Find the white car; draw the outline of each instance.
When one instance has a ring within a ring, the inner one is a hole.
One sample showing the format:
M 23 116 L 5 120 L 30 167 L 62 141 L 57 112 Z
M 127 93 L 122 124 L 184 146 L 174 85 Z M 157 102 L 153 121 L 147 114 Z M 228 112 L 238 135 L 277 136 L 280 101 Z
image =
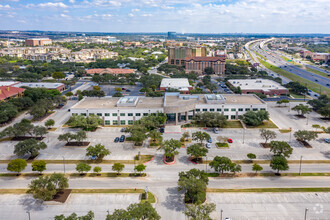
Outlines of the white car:
M 206 148 L 210 149 L 211 147 L 211 143 L 207 142 L 206 144 Z

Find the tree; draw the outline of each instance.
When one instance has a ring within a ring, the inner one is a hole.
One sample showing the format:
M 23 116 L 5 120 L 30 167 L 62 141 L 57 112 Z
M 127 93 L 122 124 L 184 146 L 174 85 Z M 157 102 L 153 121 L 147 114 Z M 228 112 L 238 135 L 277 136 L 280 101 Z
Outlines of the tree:
M 326 106 L 319 109 L 318 112 L 320 114 L 324 117 L 326 118 L 330 118 L 330 104 L 327 104 Z
M 276 103 L 280 105 L 284 103 L 285 105 L 285 107 L 288 102 L 289 104 L 289 100 L 285 99 L 283 99 L 276 102 Z
M 241 165 L 235 163 L 231 163 L 230 166 L 230 171 L 234 173 L 235 174 L 237 172 L 241 172 Z
M 46 149 L 47 147 L 47 145 L 43 142 L 39 142 L 35 139 L 31 138 L 32 139 L 27 139 L 23 141 L 22 141 L 15 145 L 15 149 L 14 152 L 17 156 L 22 157 L 28 154 L 30 154 L 31 159 L 32 158 L 36 157 L 39 153 L 39 150 Z
M 274 156 L 283 156 L 289 158 L 292 153 L 293 149 L 287 142 L 283 141 L 271 141 L 270 146 L 270 151 L 274 153 Z
M 43 126 L 34 126 L 33 131 L 34 135 L 38 137 L 40 136 L 41 138 L 48 133 L 47 128 Z
M 90 171 L 91 170 L 91 166 L 90 165 L 86 163 L 81 162 L 76 165 L 76 169 L 82 176 L 86 171 L 86 173 Z
M 283 156 L 274 156 L 271 161 L 270 164 L 270 166 L 272 169 L 277 171 L 277 174 L 279 174 L 279 171 L 284 171 L 289 169 L 288 163 L 287 159 Z
M 185 193 L 185 203 L 201 204 L 205 201 L 206 197 L 206 190 L 208 182 L 208 178 L 207 174 L 203 171 L 196 169 L 192 169 L 186 172 L 180 172 L 179 174 L 178 187 L 178 191 L 184 191 Z
M 74 95 L 73 92 L 70 91 L 66 93 L 65 92 L 65 96 L 69 97 Z
M 32 164 L 32 171 L 36 171 L 40 172 L 40 175 L 45 169 L 46 171 L 46 162 L 43 160 L 39 160 L 37 161 L 33 161 Z
M 55 121 L 52 119 L 48 119 L 45 123 L 45 125 L 48 129 L 53 126 L 55 125 Z
M 204 70 L 205 74 L 210 75 L 215 73 L 213 68 L 211 67 L 206 67 Z
M 321 128 L 321 126 L 317 124 L 313 124 L 312 127 L 315 128 L 315 131 L 318 131 L 316 130 Z
M 188 154 L 197 159 L 202 158 L 200 157 L 206 156 L 207 152 L 208 154 L 208 149 L 207 149 L 203 147 L 199 144 L 194 144 L 190 146 L 187 149 L 187 154 Z
M 297 114 L 303 116 L 305 115 L 303 114 L 307 114 L 311 112 L 313 110 L 306 105 L 300 104 L 292 108 L 292 110 L 297 111 Z
M 64 176 L 64 174 L 56 173 L 54 173 L 49 176 L 42 176 L 37 179 L 31 181 L 30 185 L 29 183 L 29 188 L 28 193 L 31 193 L 35 199 L 40 199 L 44 201 L 52 200 L 55 195 L 59 192 L 69 187 L 68 180 L 69 179 Z
M 248 153 L 247 156 L 250 160 L 256 159 L 256 155 L 252 153 Z
M 312 106 L 315 111 L 318 111 L 323 108 L 327 107 L 329 110 L 329 104 L 330 100 L 327 95 L 321 95 L 317 98 L 319 99 L 313 99 L 308 101 L 307 103 Z
M 216 205 L 213 203 L 205 203 L 207 204 L 196 205 L 192 204 L 190 205 L 186 205 L 186 209 L 184 212 L 184 213 L 189 219 L 194 220 L 211 220 L 210 214 L 216 210 Z
M 120 92 L 115 92 L 113 96 L 114 97 L 122 97 L 124 95 Z
M 146 131 L 136 130 L 132 130 L 131 133 L 131 137 L 132 141 L 136 142 L 134 143 L 136 147 L 137 146 L 142 145 L 142 143 L 147 137 L 146 133 L 144 132 Z
M 176 150 L 181 148 L 181 142 L 177 140 L 171 139 L 164 141 L 164 142 L 162 147 L 164 151 L 164 154 L 165 158 L 169 159 L 173 159 L 174 161 L 175 154 L 176 156 L 179 152 Z
M 103 159 L 105 156 L 110 155 L 110 151 L 109 150 L 104 147 L 106 146 L 99 144 L 94 145 L 96 146 L 89 146 L 86 150 L 86 156 L 96 157 L 98 159 Z
M 74 138 L 77 142 L 81 142 L 87 138 L 86 132 L 82 130 L 78 131 L 73 137 L 73 140 Z
M 252 167 L 252 171 L 255 171 L 257 174 L 258 171 L 262 171 L 263 169 L 263 167 L 258 164 L 254 163 Z
M 72 115 L 67 122 L 69 126 L 79 128 L 81 128 L 85 130 L 94 130 L 100 125 L 104 122 L 102 120 L 99 116 L 95 115 L 86 116 L 80 115 Z
M 65 133 L 60 135 L 59 134 L 58 140 L 61 141 L 66 141 L 68 144 L 70 141 L 70 140 L 74 139 L 74 134 L 70 133 Z
M 222 157 L 216 156 L 210 163 L 209 165 L 217 172 L 219 172 L 223 173 L 225 171 L 230 171 L 231 166 L 232 162 L 228 157 Z
M 122 88 L 118 87 L 115 87 L 114 91 L 115 90 L 117 92 L 122 92 Z
M 187 131 L 186 131 L 182 134 L 182 138 L 185 140 L 183 141 L 187 141 L 190 136 L 189 132 Z
M 112 167 L 112 170 L 118 173 L 117 174 L 118 176 L 123 169 L 124 169 L 125 165 L 120 163 L 114 163 Z
M 141 176 L 142 171 L 143 172 L 146 168 L 146 165 L 142 164 L 140 164 L 136 166 L 135 165 L 134 170 L 135 172 L 139 172 Z
M 56 79 L 60 79 L 65 78 L 65 74 L 64 74 L 61 72 L 54 72 L 52 75 L 53 78 Z
M 96 166 L 95 168 L 94 166 L 93 172 L 97 174 L 98 176 L 99 174 L 102 170 L 102 168 L 98 166 Z
M 195 123 L 205 125 L 203 126 L 210 127 L 217 127 L 224 128 L 227 123 L 227 119 L 225 115 L 215 112 L 202 112 L 204 113 L 199 113 L 195 115 L 193 119 L 194 119 Z
M 294 137 L 298 140 L 307 141 L 315 140 L 318 136 L 319 135 L 315 132 L 306 130 L 299 130 L 294 133 Z
M 156 130 L 151 130 L 153 131 L 150 131 L 148 135 L 152 140 L 152 142 L 156 142 L 157 140 L 161 141 L 162 139 L 162 133 L 160 133 L 160 132 Z
M 157 212 L 155 208 L 153 208 L 151 204 L 148 202 L 144 202 L 146 203 L 135 203 L 128 206 L 127 210 L 123 209 L 115 209 L 115 210 L 112 215 L 107 215 L 106 220 L 129 220 L 134 219 L 139 220 L 160 220 L 161 218 Z
M 57 220 L 94 220 L 95 215 L 94 214 L 92 211 L 89 211 L 86 215 L 82 216 L 78 216 L 76 213 L 72 213 L 72 214 L 66 217 L 62 214 L 62 215 L 55 216 L 54 219 Z
M 9 162 L 7 166 L 7 170 L 13 172 L 17 172 L 17 175 L 19 175 L 21 171 L 22 171 L 26 168 L 27 164 L 26 160 L 22 159 L 14 159 Z
M 265 143 L 267 143 L 267 141 L 271 139 L 275 139 L 277 136 L 275 131 L 274 131 L 263 129 L 258 130 L 260 131 L 260 137 L 264 139 L 265 139 Z
M 195 141 L 199 141 L 201 145 L 202 143 L 203 145 L 203 141 L 207 141 L 210 137 L 210 135 L 209 134 L 205 132 L 198 131 L 193 133 L 192 134 L 192 139 Z
M 248 125 L 253 126 L 257 126 L 262 124 L 264 120 L 268 120 L 269 118 L 269 114 L 268 112 L 264 110 L 261 110 L 257 112 L 250 111 L 246 112 L 243 116 L 243 122 Z

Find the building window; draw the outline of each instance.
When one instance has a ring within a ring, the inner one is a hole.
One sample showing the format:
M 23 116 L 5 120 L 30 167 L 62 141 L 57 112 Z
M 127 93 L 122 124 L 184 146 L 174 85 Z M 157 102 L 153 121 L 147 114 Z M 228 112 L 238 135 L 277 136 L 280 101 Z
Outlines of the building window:
M 225 108 L 224 111 L 227 112 L 230 110 L 227 108 Z
M 174 59 L 171 59 L 171 64 L 174 65 Z
M 120 125 L 125 125 L 125 120 L 120 120 Z
M 141 116 L 141 113 L 136 113 L 136 116 Z
M 73 117 L 74 116 L 78 115 L 78 113 L 72 113 Z
M 82 116 L 86 116 L 86 113 L 81 113 Z
M 180 61 L 178 60 L 176 60 L 176 65 L 179 65 L 180 63 Z
M 98 116 L 102 116 L 102 113 L 97 113 Z
M 128 120 L 128 125 L 133 125 L 133 120 Z
M 228 115 L 225 115 L 226 119 L 228 119 Z
M 235 112 L 236 110 L 237 109 L 233 108 L 230 110 Z
M 200 109 L 196 109 L 196 112 L 200 112 Z
M 120 113 L 120 116 L 125 116 L 125 113 Z
M 243 110 L 243 108 L 239 108 L 238 111 L 242 112 Z
M 189 120 L 192 120 L 193 118 L 192 114 L 191 116 L 190 114 L 188 117 Z
M 216 110 L 219 112 L 221 112 L 221 109 L 219 108 Z
M 118 125 L 118 121 L 117 120 L 113 120 L 113 125 Z
M 128 113 L 128 116 L 133 116 L 133 113 Z
M 237 118 L 236 117 L 235 115 L 231 115 L 231 118 L 232 120 Z
M 112 116 L 117 116 L 117 113 L 112 113 Z
M 214 112 L 216 110 L 212 108 L 211 110 L 210 108 L 210 112 Z
M 105 120 L 105 125 L 110 125 L 110 120 Z
M 110 116 L 110 113 L 105 113 L 105 116 Z
M 207 110 L 208 109 L 203 109 L 203 112 L 206 112 Z
M 143 116 L 148 116 L 148 113 L 143 113 Z
M 250 108 L 246 108 L 245 111 L 250 111 Z
M 94 113 L 89 113 L 89 116 L 94 115 Z
M 265 108 L 261 108 L 260 110 L 267 110 Z
M 253 111 L 258 111 L 258 108 L 253 108 Z

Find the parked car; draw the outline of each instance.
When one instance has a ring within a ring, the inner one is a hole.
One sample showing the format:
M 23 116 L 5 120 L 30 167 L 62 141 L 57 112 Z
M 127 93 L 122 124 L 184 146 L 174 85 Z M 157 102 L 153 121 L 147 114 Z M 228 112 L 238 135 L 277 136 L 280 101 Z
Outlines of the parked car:
M 233 140 L 231 139 L 226 140 L 229 142 L 227 143 L 233 143 Z
M 119 142 L 119 137 L 116 137 L 114 140 L 115 143 Z
M 161 132 L 159 133 L 164 133 L 164 128 L 162 126 L 159 131 Z
M 330 143 L 330 139 L 325 138 L 324 140 L 326 143 Z
M 120 142 L 124 142 L 125 140 L 125 135 L 121 135 L 119 142 L 120 140 Z
M 126 131 L 126 128 L 120 128 L 122 129 L 119 131 L 124 132 Z
M 208 143 L 212 143 L 212 138 L 211 137 L 208 139 Z
M 219 132 L 218 128 L 213 128 L 213 132 L 216 134 L 220 133 Z
M 131 90 L 127 89 L 126 88 L 126 92 L 131 92 Z
M 126 88 L 122 88 L 122 90 L 126 90 Z
M 210 149 L 211 148 L 211 144 L 210 143 L 206 143 L 206 148 Z

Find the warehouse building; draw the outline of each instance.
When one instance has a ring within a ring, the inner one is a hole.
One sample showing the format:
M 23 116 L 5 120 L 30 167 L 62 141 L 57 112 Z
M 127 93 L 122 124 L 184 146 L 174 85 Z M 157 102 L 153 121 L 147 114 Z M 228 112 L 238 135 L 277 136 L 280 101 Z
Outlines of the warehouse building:
M 189 91 L 193 89 L 193 88 L 189 83 L 188 79 L 186 78 L 165 78 L 161 80 L 160 90 L 163 91 L 167 91 L 171 89 L 174 89 L 179 91 L 180 93 L 189 94 Z
M 221 95 L 209 94 L 190 95 L 177 93 L 165 93 L 165 97 L 152 97 L 128 96 L 119 98 L 117 97 L 106 97 L 100 98 L 86 97 L 72 107 L 70 111 L 73 115 L 99 115 L 103 120 L 104 125 L 132 125 L 134 122 L 149 114 L 165 113 L 167 117 L 167 123 L 185 123 L 192 119 L 194 115 L 200 112 L 217 112 L 224 115 L 229 119 L 236 120 L 241 115 L 249 111 L 267 110 L 267 104 L 256 96 L 252 94 L 245 94 L 241 95 L 235 94 L 225 94 Z

